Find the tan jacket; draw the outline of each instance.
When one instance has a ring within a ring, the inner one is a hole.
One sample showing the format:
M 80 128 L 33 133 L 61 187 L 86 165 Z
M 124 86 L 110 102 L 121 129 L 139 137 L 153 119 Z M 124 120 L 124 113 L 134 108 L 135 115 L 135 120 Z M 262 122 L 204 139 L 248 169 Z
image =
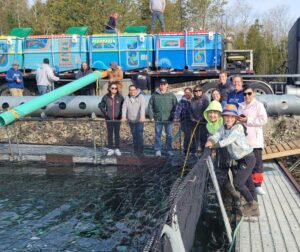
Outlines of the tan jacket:
M 116 70 L 114 71 L 110 68 L 107 70 L 109 71 L 108 76 L 109 82 L 110 84 L 113 83 L 118 85 L 118 88 L 121 92 L 123 84 L 122 83 L 123 77 L 123 73 L 122 68 L 118 66 Z

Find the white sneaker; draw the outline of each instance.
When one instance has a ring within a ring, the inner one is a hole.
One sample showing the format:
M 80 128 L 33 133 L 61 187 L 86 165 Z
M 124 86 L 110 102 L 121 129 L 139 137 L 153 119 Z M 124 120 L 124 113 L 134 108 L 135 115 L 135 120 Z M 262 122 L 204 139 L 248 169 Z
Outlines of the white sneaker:
M 161 157 L 161 151 L 156 151 L 155 156 L 157 157 Z
M 265 193 L 265 192 L 262 187 L 256 187 L 255 190 L 256 188 L 256 193 L 259 195 L 264 195 Z
M 118 156 L 121 156 L 122 155 L 119 149 L 117 149 L 113 152 Z
M 107 156 L 111 156 L 114 155 L 114 150 L 112 149 L 108 149 L 107 154 Z

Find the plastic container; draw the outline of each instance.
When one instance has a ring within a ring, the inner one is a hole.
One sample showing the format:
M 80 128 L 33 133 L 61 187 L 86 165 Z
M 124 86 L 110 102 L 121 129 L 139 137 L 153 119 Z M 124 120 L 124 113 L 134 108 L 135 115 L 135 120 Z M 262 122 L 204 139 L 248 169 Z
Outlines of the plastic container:
M 124 33 L 122 34 L 101 34 L 93 35 L 89 37 L 89 55 L 90 63 L 93 68 L 100 69 L 105 69 L 109 68 L 109 64 L 113 61 L 123 68 L 124 71 L 140 69 L 152 67 L 153 51 L 153 36 L 142 33 Z
M 222 44 L 221 35 L 217 33 L 197 32 L 184 32 L 180 33 L 164 33 L 156 35 L 154 43 L 156 48 L 155 55 L 155 67 L 168 69 L 172 68 L 182 70 L 187 66 L 189 70 L 203 70 L 220 68 L 221 62 L 221 54 Z
M 23 39 L 13 36 L 0 36 L 0 72 L 7 72 L 12 66 L 13 61 L 18 61 L 20 70 L 23 66 L 23 58 L 22 43 Z
M 87 37 L 74 34 L 72 35 L 61 35 L 39 36 L 30 36 L 24 39 L 23 49 L 24 53 L 24 67 L 27 69 L 36 70 L 42 63 L 44 58 L 48 58 L 50 62 L 50 66 L 54 68 L 58 72 L 72 71 L 80 68 L 82 62 L 87 60 Z

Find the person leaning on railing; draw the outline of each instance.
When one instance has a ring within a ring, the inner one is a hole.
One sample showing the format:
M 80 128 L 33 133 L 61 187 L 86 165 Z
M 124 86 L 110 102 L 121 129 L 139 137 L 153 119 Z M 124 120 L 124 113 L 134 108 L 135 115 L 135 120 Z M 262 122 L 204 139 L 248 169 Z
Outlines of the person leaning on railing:
M 140 156 L 143 155 L 144 147 L 143 134 L 144 130 L 145 112 L 145 99 L 143 95 L 139 89 L 134 85 L 129 85 L 129 94 L 125 98 L 123 105 L 122 112 L 122 121 L 124 122 L 128 121 L 130 128 L 133 140 L 134 150 L 134 155 Z
M 153 93 L 149 101 L 149 116 L 150 120 L 155 120 L 155 144 L 154 148 L 156 152 L 156 158 L 161 156 L 162 145 L 161 136 L 163 127 L 165 128 L 166 138 L 167 152 L 169 156 L 173 156 L 172 139 L 172 126 L 173 114 L 175 110 L 177 103 L 177 98 L 173 93 L 168 91 L 168 83 L 166 79 L 161 79 L 159 88 Z
M 118 92 L 118 86 L 115 84 L 110 84 L 108 88 L 108 92 L 102 99 L 100 103 L 100 109 L 105 117 L 107 129 L 108 149 L 107 155 L 110 156 L 114 155 L 121 156 L 121 153 L 119 149 L 120 143 L 120 121 L 122 113 L 122 107 L 124 99 L 122 95 Z

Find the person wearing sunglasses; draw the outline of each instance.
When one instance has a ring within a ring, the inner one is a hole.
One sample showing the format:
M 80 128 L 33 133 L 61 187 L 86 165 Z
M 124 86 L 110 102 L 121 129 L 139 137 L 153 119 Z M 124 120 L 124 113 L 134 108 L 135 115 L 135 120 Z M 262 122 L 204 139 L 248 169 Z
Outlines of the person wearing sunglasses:
M 102 99 L 99 105 L 100 110 L 101 110 L 105 117 L 107 129 L 108 150 L 107 155 L 108 156 L 116 155 L 121 157 L 121 153 L 119 149 L 120 143 L 120 120 L 122 116 L 122 107 L 124 100 L 123 96 L 119 93 L 118 89 L 117 84 L 110 84 L 108 87 L 108 92 Z
M 261 186 L 263 179 L 263 172 L 262 151 L 264 147 L 263 127 L 267 122 L 267 113 L 265 108 L 263 104 L 255 99 L 255 93 L 253 89 L 249 86 L 244 86 L 243 93 L 245 101 L 241 103 L 238 109 L 239 115 L 239 121 L 245 125 L 247 129 L 247 138 L 250 145 L 253 149 L 256 159 L 256 163 L 253 170 L 252 174 L 252 178 L 255 185 L 257 194 L 263 195 L 265 193 Z
M 168 91 L 168 83 L 166 79 L 161 79 L 159 87 L 152 95 L 149 101 L 148 107 L 149 113 L 149 117 L 151 121 L 154 120 L 155 122 L 155 144 L 154 148 L 156 157 L 161 157 L 162 143 L 161 138 L 163 126 L 165 128 L 166 140 L 167 153 L 170 157 L 174 155 L 172 145 L 172 127 L 173 115 L 176 108 L 177 103 L 177 99 L 174 93 Z
M 233 78 L 233 84 L 234 90 L 228 94 L 227 103 L 230 104 L 234 104 L 237 108 L 239 107 L 239 103 L 244 102 L 243 87 L 243 79 L 241 76 L 237 75 L 236 74 Z
M 198 148 L 200 145 L 202 150 L 203 150 L 207 139 L 207 136 L 206 121 L 204 117 L 204 112 L 208 106 L 209 105 L 209 101 L 207 97 L 203 92 L 202 87 L 198 85 L 194 87 L 193 92 L 194 97 L 192 98 L 191 103 L 191 119 L 193 122 L 192 129 L 197 128 L 194 134 L 192 146 L 192 149 L 195 149 L 196 152 Z

